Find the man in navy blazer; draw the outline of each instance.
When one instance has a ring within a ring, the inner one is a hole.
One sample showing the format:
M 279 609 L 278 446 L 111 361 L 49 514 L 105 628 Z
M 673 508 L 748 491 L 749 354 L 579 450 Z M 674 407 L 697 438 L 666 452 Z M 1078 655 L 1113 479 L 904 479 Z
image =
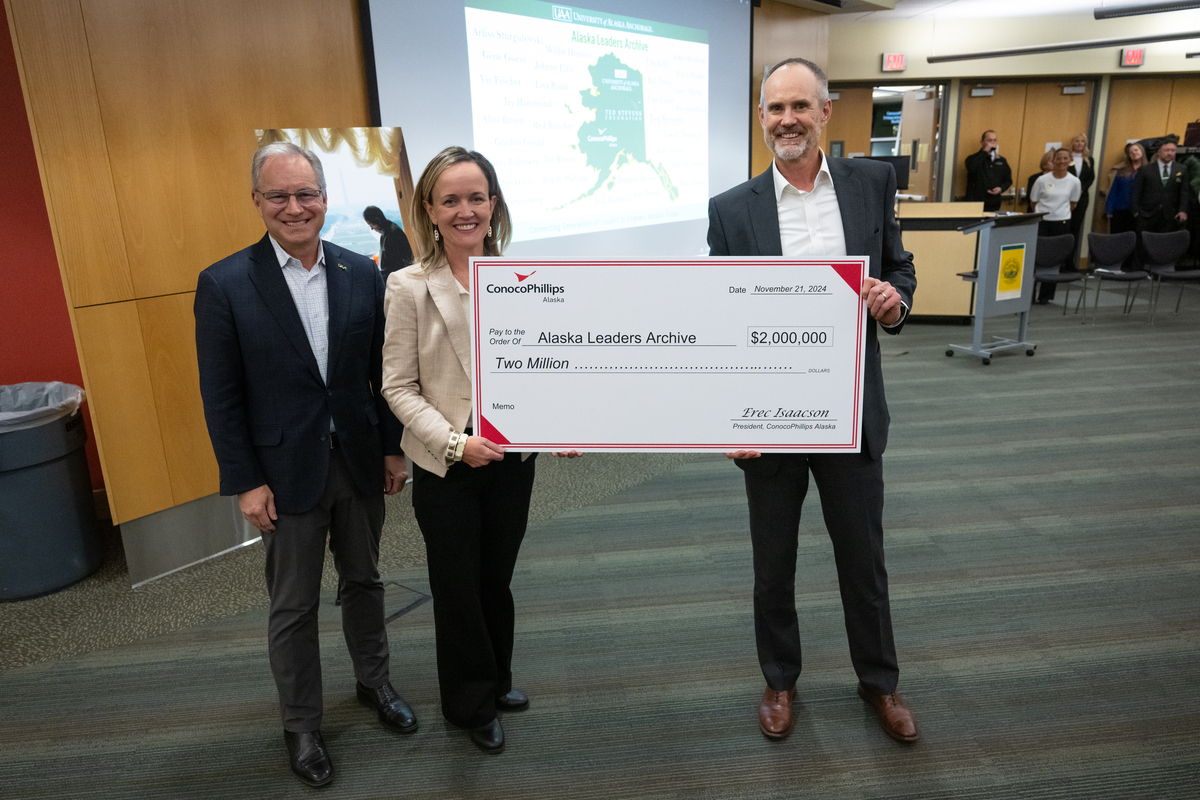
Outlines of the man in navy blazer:
M 759 113 L 766 143 L 775 155 L 771 170 L 710 200 L 709 246 L 711 256 L 783 256 L 808 259 L 869 256 L 869 276 L 860 290 L 869 315 L 864 359 L 863 444 L 860 454 L 760 454 L 751 450 L 728 453 L 745 472 L 755 573 L 754 614 L 758 658 L 767 684 L 759 708 L 759 729 L 769 738 L 785 738 L 793 730 L 792 707 L 801 666 L 799 627 L 795 604 L 795 577 L 799 520 L 811 470 L 819 488 L 824 519 L 833 544 L 852 661 L 859 679 L 858 694 L 875 708 L 884 731 L 897 740 L 912 743 L 918 736 L 912 712 L 896 690 L 898 678 L 882 540 L 883 483 L 881 458 L 887 442 L 889 416 L 885 398 L 876 323 L 893 335 L 902 329 L 917 284 L 911 254 L 904 250 L 894 212 L 896 181 L 891 166 L 877 161 L 826 158 L 819 148 L 820 132 L 833 113 L 825 75 L 817 65 L 802 59 L 789 59 L 765 71 Z
M 417 728 L 415 716 L 391 685 L 382 587 L 377 568 L 385 495 L 401 491 L 407 478 L 400 443 L 402 427 L 381 395 L 384 285 L 374 262 L 319 238 L 327 207 L 323 170 L 315 154 L 288 143 L 273 143 L 257 151 L 252 162 L 252 198 L 268 232 L 259 242 L 214 264 L 200 273 L 194 306 L 200 384 L 207 425 L 219 467 L 221 495 L 237 496 L 242 515 L 263 533 L 270 604 L 269 649 L 292 770 L 309 785 L 322 785 L 332 780 L 332 766 L 321 735 L 322 693 L 317 614 L 326 538 L 339 574 L 343 629 L 357 679 L 356 694 L 390 728 L 407 734 Z

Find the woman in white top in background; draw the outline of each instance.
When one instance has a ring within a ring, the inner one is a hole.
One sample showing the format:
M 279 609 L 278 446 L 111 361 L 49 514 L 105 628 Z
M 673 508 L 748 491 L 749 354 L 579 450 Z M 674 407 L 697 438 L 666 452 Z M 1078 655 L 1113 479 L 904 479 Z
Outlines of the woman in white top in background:
M 1082 192 L 1080 180 L 1069 172 L 1073 161 L 1071 151 L 1061 147 L 1054 154 L 1051 172 L 1044 174 L 1035 181 L 1030 196 L 1036 212 L 1046 214 L 1039 223 L 1038 236 L 1056 236 L 1070 233 L 1071 214 L 1077 205 Z M 1037 302 L 1044 305 L 1053 299 L 1056 284 L 1044 281 L 1040 286 Z M 1075 268 L 1069 259 L 1062 267 L 1063 271 Z

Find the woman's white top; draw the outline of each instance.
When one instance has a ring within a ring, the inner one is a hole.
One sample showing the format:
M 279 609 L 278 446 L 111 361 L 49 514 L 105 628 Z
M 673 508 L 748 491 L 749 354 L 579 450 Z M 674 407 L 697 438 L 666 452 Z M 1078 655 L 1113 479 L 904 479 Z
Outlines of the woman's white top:
M 1077 177 L 1068 173 L 1064 178 L 1056 178 L 1052 172 L 1041 175 L 1034 184 L 1030 197 L 1035 204 L 1035 211 L 1046 215 L 1043 219 L 1047 221 L 1062 221 L 1071 219 L 1071 202 L 1077 202 L 1081 195 L 1081 183 Z

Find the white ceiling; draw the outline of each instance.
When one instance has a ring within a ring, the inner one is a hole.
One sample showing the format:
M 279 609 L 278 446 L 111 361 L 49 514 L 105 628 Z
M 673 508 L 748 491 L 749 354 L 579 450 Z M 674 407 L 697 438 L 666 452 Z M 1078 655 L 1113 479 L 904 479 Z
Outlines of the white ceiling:
M 1162 0 L 895 0 L 895 9 L 873 10 L 871 1 L 843 0 L 844 9 L 840 12 L 824 7 L 844 19 L 879 22 L 918 19 L 975 19 L 1025 17 L 1089 13 L 1098 7 L 1148 5 Z

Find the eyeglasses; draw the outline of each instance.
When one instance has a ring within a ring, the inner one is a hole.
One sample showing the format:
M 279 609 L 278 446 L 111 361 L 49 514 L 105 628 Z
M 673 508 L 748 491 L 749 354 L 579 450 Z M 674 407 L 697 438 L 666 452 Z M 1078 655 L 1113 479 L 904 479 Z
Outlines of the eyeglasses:
M 301 206 L 311 206 L 319 204 L 323 196 L 322 192 L 309 189 L 291 193 L 277 191 L 267 192 L 258 192 L 271 206 L 281 207 L 285 206 L 290 202 L 290 198 L 295 197 Z

